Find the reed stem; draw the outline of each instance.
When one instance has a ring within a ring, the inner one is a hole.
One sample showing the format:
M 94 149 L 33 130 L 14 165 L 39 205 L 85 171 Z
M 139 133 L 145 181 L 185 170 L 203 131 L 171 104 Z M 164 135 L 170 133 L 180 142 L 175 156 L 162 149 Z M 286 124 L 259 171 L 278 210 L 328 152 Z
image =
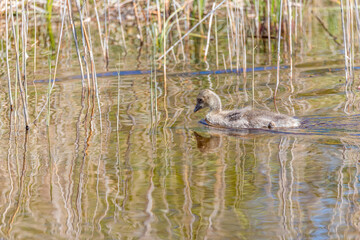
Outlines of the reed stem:
M 274 100 L 276 99 L 277 91 L 279 86 L 280 80 L 280 61 L 281 41 L 281 34 L 282 18 L 283 0 L 280 0 L 279 18 L 278 27 L 278 39 L 277 56 L 277 75 L 276 86 L 274 94 Z

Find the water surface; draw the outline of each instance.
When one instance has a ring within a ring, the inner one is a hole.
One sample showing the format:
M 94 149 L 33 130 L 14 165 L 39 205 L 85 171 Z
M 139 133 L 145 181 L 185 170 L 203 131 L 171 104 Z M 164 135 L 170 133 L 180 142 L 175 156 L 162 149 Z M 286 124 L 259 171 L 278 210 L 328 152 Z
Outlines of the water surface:
M 150 75 L 99 77 L 100 109 L 96 97 L 82 92 L 80 81 L 64 78 L 79 74 L 74 55 L 62 58 L 58 76 L 64 79 L 56 82 L 51 98 L 49 111 L 45 110 L 26 135 L 20 114 L 8 110 L 6 90 L 1 91 L 0 148 L 0 236 L 8 239 L 54 238 L 112 239 L 358 239 L 360 232 L 359 177 L 360 135 L 358 92 L 345 92 L 343 71 L 327 72 L 326 68 L 343 68 L 341 49 L 329 40 L 319 27 L 314 26 L 312 31 L 318 31 L 320 36 L 311 38 L 311 48 L 305 45 L 297 56 L 292 73 L 289 68 L 281 70 L 281 82 L 275 106 L 273 98 L 276 80 L 276 71 L 255 72 L 255 107 L 297 116 L 303 121 L 303 127 L 298 129 L 224 131 L 208 127 L 198 122 L 205 116 L 205 111 L 193 113 L 196 96 L 201 89 L 211 88 L 220 95 L 225 108 L 237 108 L 252 105 L 251 73 L 245 86 L 243 75 L 233 74 L 185 76 L 168 75 L 165 86 L 164 76 L 154 77 Z M 35 119 L 46 102 L 48 84 L 43 82 L 32 84 L 32 80 L 47 79 L 47 65 L 39 60 L 37 72 L 29 81 L 30 118 Z M 128 57 L 113 56 L 109 70 L 147 70 L 150 65 L 145 54 L 136 60 L 136 47 L 130 48 Z M 209 66 L 192 63 L 187 65 L 170 67 L 169 72 L 187 72 L 217 68 L 212 62 Z M 271 66 L 267 54 L 259 52 L 256 62 L 257 66 Z M 97 56 L 99 72 L 103 72 L 101 55 Z M 114 45 L 113 52 L 122 51 Z M 49 126 L 45 125 L 49 116 Z

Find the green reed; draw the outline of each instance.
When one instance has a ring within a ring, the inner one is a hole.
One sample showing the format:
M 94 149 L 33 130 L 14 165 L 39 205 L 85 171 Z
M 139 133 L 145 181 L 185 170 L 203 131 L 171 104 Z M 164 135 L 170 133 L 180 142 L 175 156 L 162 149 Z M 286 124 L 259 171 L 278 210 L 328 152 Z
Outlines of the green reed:
M 17 103 L 19 99 L 24 99 L 22 106 L 27 109 L 27 85 L 25 80 L 29 79 L 26 58 L 26 53 L 33 53 L 34 61 L 34 74 L 37 70 L 37 59 L 39 42 L 43 37 L 42 32 L 37 31 L 38 26 L 45 23 L 47 27 L 47 32 L 45 38 L 45 45 L 51 46 L 52 51 L 58 49 L 56 57 L 61 58 L 60 46 L 63 39 L 56 37 L 59 31 L 54 32 L 55 26 L 59 27 L 58 16 L 65 20 L 64 35 L 71 36 L 77 59 L 77 66 L 81 74 L 82 88 L 88 90 L 88 96 L 93 93 L 97 99 L 98 108 L 101 113 L 100 92 L 97 85 L 96 72 L 101 69 L 106 72 L 111 64 L 112 54 L 109 50 L 110 41 L 115 34 L 109 25 L 116 23 L 120 31 L 121 39 L 118 43 L 127 54 L 128 39 L 134 39 L 134 34 L 127 31 L 129 22 L 132 21 L 137 30 L 136 44 L 141 48 L 145 48 L 145 52 L 151 52 L 152 60 L 143 67 L 155 69 L 161 65 L 165 76 L 164 81 L 164 91 L 166 95 L 166 76 L 171 66 L 191 60 L 190 53 L 196 48 L 196 58 L 200 61 L 207 61 L 212 67 L 217 68 L 221 65 L 234 69 L 246 68 L 249 64 L 249 56 L 258 54 L 254 50 L 252 37 L 254 37 L 256 46 L 266 45 L 269 63 L 276 57 L 278 66 L 282 63 L 289 63 L 292 69 L 297 49 L 298 35 L 303 32 L 304 20 L 301 15 L 305 4 L 303 0 L 234 1 L 230 0 L 216 1 L 194 0 L 166 0 L 100 1 L 48 0 L 44 2 L 34 0 L 10 1 L 6 0 L 4 4 L 0 5 L 0 16 L 5 19 L 5 32 L 3 36 L 6 47 L 6 68 L 9 102 L 9 108 L 18 107 Z M 348 0 L 343 0 L 341 5 L 344 9 L 343 19 L 357 18 L 351 22 L 346 19 L 343 25 L 344 32 L 354 27 L 353 32 L 347 32 L 343 38 L 346 43 L 346 53 L 345 60 L 348 64 L 349 74 L 354 61 L 355 47 L 353 39 L 359 38 L 359 19 L 357 5 Z M 94 57 L 98 52 L 103 54 L 104 63 L 95 62 Z M 27 39 L 28 25 L 35 26 L 32 32 L 32 39 Z M 101 48 L 95 48 L 93 44 L 95 39 L 99 40 Z M 281 81 L 280 74 L 277 73 L 276 91 Z M 97 27 L 97 31 L 90 32 L 91 23 Z M 244 70 L 242 78 L 246 85 L 247 74 Z M 227 37 L 219 40 L 220 34 Z M 16 74 L 12 73 L 11 69 L 16 69 Z M 151 86 L 154 92 L 158 87 Z M 127 20 L 130 14 L 133 19 Z M 152 85 L 155 80 L 150 80 Z M 55 72 L 53 78 L 57 77 Z M 29 15 L 30 10 L 33 14 Z
M 52 29 L 52 14 L 53 4 L 53 0 L 47 0 L 46 8 L 47 14 L 47 25 L 48 35 L 50 39 L 50 45 L 52 50 L 56 49 L 55 48 L 55 41 Z

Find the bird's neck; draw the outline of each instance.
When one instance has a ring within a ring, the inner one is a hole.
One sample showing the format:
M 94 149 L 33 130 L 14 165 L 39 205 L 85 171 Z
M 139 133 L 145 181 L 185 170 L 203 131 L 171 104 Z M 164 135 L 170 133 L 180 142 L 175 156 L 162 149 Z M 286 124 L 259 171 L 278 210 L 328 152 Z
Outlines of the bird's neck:
M 215 101 L 211 104 L 210 111 L 211 112 L 212 112 L 216 113 L 221 111 L 222 109 L 221 103 L 220 99 L 216 99 L 216 101 Z

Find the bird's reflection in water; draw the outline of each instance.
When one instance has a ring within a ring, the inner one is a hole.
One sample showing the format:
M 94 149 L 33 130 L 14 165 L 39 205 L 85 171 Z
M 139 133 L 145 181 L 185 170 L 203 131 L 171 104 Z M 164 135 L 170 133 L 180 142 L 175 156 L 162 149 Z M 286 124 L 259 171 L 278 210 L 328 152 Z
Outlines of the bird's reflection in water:
M 253 136 L 252 132 L 253 130 L 232 131 L 221 129 L 222 130 L 211 129 L 211 130 L 207 132 L 207 134 L 203 133 L 201 134 L 197 132 L 194 131 L 193 133 L 195 137 L 197 142 L 197 146 L 200 151 L 204 153 L 212 153 L 217 151 L 221 146 L 223 141 L 223 137 L 233 136 L 247 138 L 250 136 Z
M 193 133 L 195 137 L 197 142 L 197 146 L 200 151 L 204 153 L 210 153 L 214 152 L 220 147 L 222 142 L 222 138 L 221 135 L 211 135 L 208 137 L 203 136 L 198 133 L 194 131 Z

